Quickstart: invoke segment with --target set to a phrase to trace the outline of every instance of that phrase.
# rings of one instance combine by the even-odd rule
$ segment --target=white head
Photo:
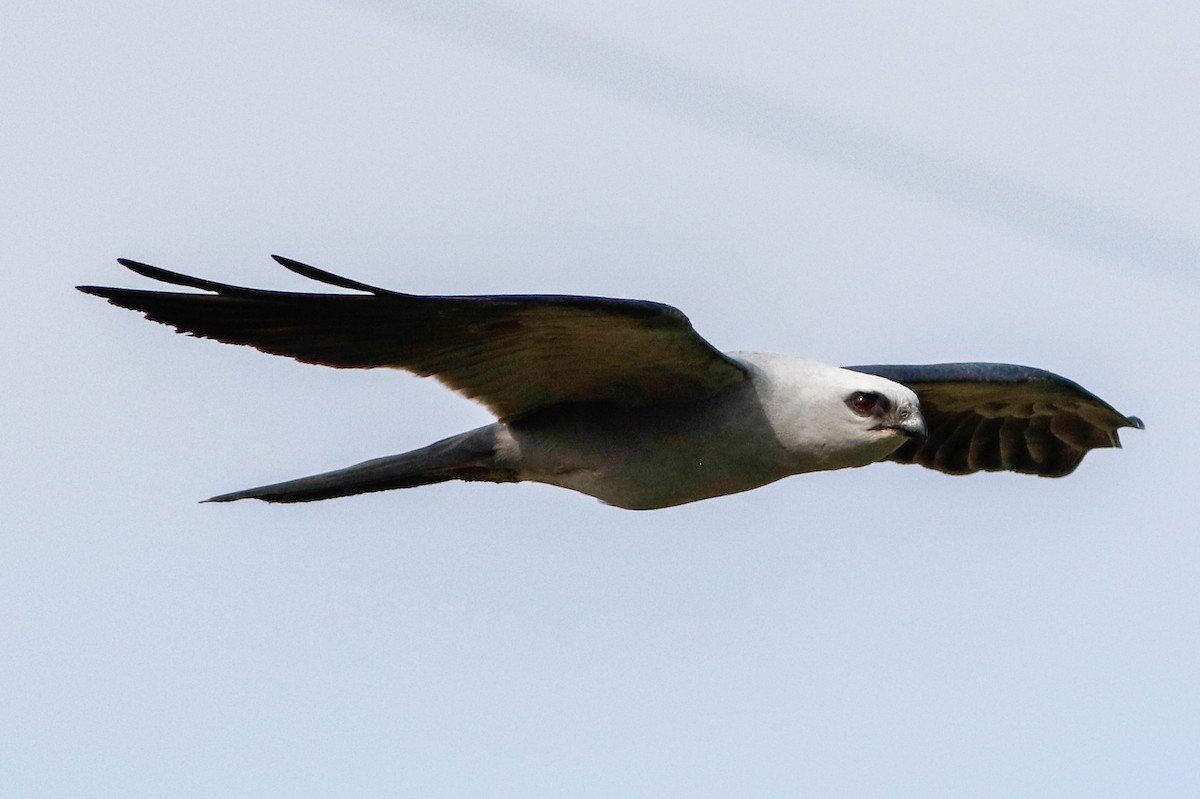
[[[763,409],[779,441],[796,456],[799,472],[867,465],[885,458],[912,438],[923,438],[926,434],[926,423],[920,412],[918,398],[909,388],[891,380],[815,362],[783,356],[739,352],[738,357],[757,367],[755,386],[763,404]]]

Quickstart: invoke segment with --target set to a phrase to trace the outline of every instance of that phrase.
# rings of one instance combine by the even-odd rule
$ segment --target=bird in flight
[[[278,263],[301,276],[356,293],[303,293],[253,289],[213,282],[125,259],[118,262],[144,277],[206,293],[82,286],[78,289],[186,333],[340,369],[388,367],[432,377],[492,410],[498,421],[403,454],[377,458],[344,469],[215,496],[213,503],[249,498],[282,503],[310,501],[457,480],[499,482],[533,481],[568,488],[625,509],[655,509],[750,490],[791,475],[892,461],[917,464],[953,475],[1002,470],[1056,478],[1071,473],[1091,448],[1119,447],[1118,429],[1145,427],[1072,381],[1044,370],[1011,364],[961,363],[838,367],[785,355],[756,352],[721,353],[698,334],[681,310],[650,301],[559,295],[419,296],[371,286],[276,255]]]

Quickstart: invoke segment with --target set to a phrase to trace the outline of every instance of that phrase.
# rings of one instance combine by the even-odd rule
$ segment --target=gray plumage
[[[431,377],[490,408],[498,422],[401,455],[376,459],[340,470],[213,497],[212,502],[251,498],[274,502],[299,502],[455,480],[534,481],[570,488],[630,510],[659,508],[755,488],[796,473],[861,466],[883,460],[919,464],[952,474],[1004,470],[1047,476],[1068,475],[1091,448],[1120,446],[1117,429],[1142,426],[1076,384],[1044,370],[1006,364],[838,367],[769,353],[720,353],[696,333],[685,315],[671,306],[645,301],[551,295],[422,297],[373,287],[277,256],[280,265],[307,277],[361,294],[326,294],[268,291],[221,284],[122,259],[120,263],[145,277],[209,293],[153,291],[87,286],[78,288],[184,332],[315,363],[346,368],[392,367]]]

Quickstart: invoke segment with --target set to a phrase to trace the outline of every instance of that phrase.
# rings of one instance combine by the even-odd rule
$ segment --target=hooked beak
[[[921,443],[925,442],[928,432],[926,423],[919,411],[907,409],[901,409],[890,420],[880,425],[880,429],[893,430]]]

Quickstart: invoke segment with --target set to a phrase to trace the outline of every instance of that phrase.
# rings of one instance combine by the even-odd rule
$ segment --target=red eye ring
[[[858,411],[864,413],[870,413],[877,407],[878,401],[877,395],[859,392],[852,396],[851,402],[854,408]]]

